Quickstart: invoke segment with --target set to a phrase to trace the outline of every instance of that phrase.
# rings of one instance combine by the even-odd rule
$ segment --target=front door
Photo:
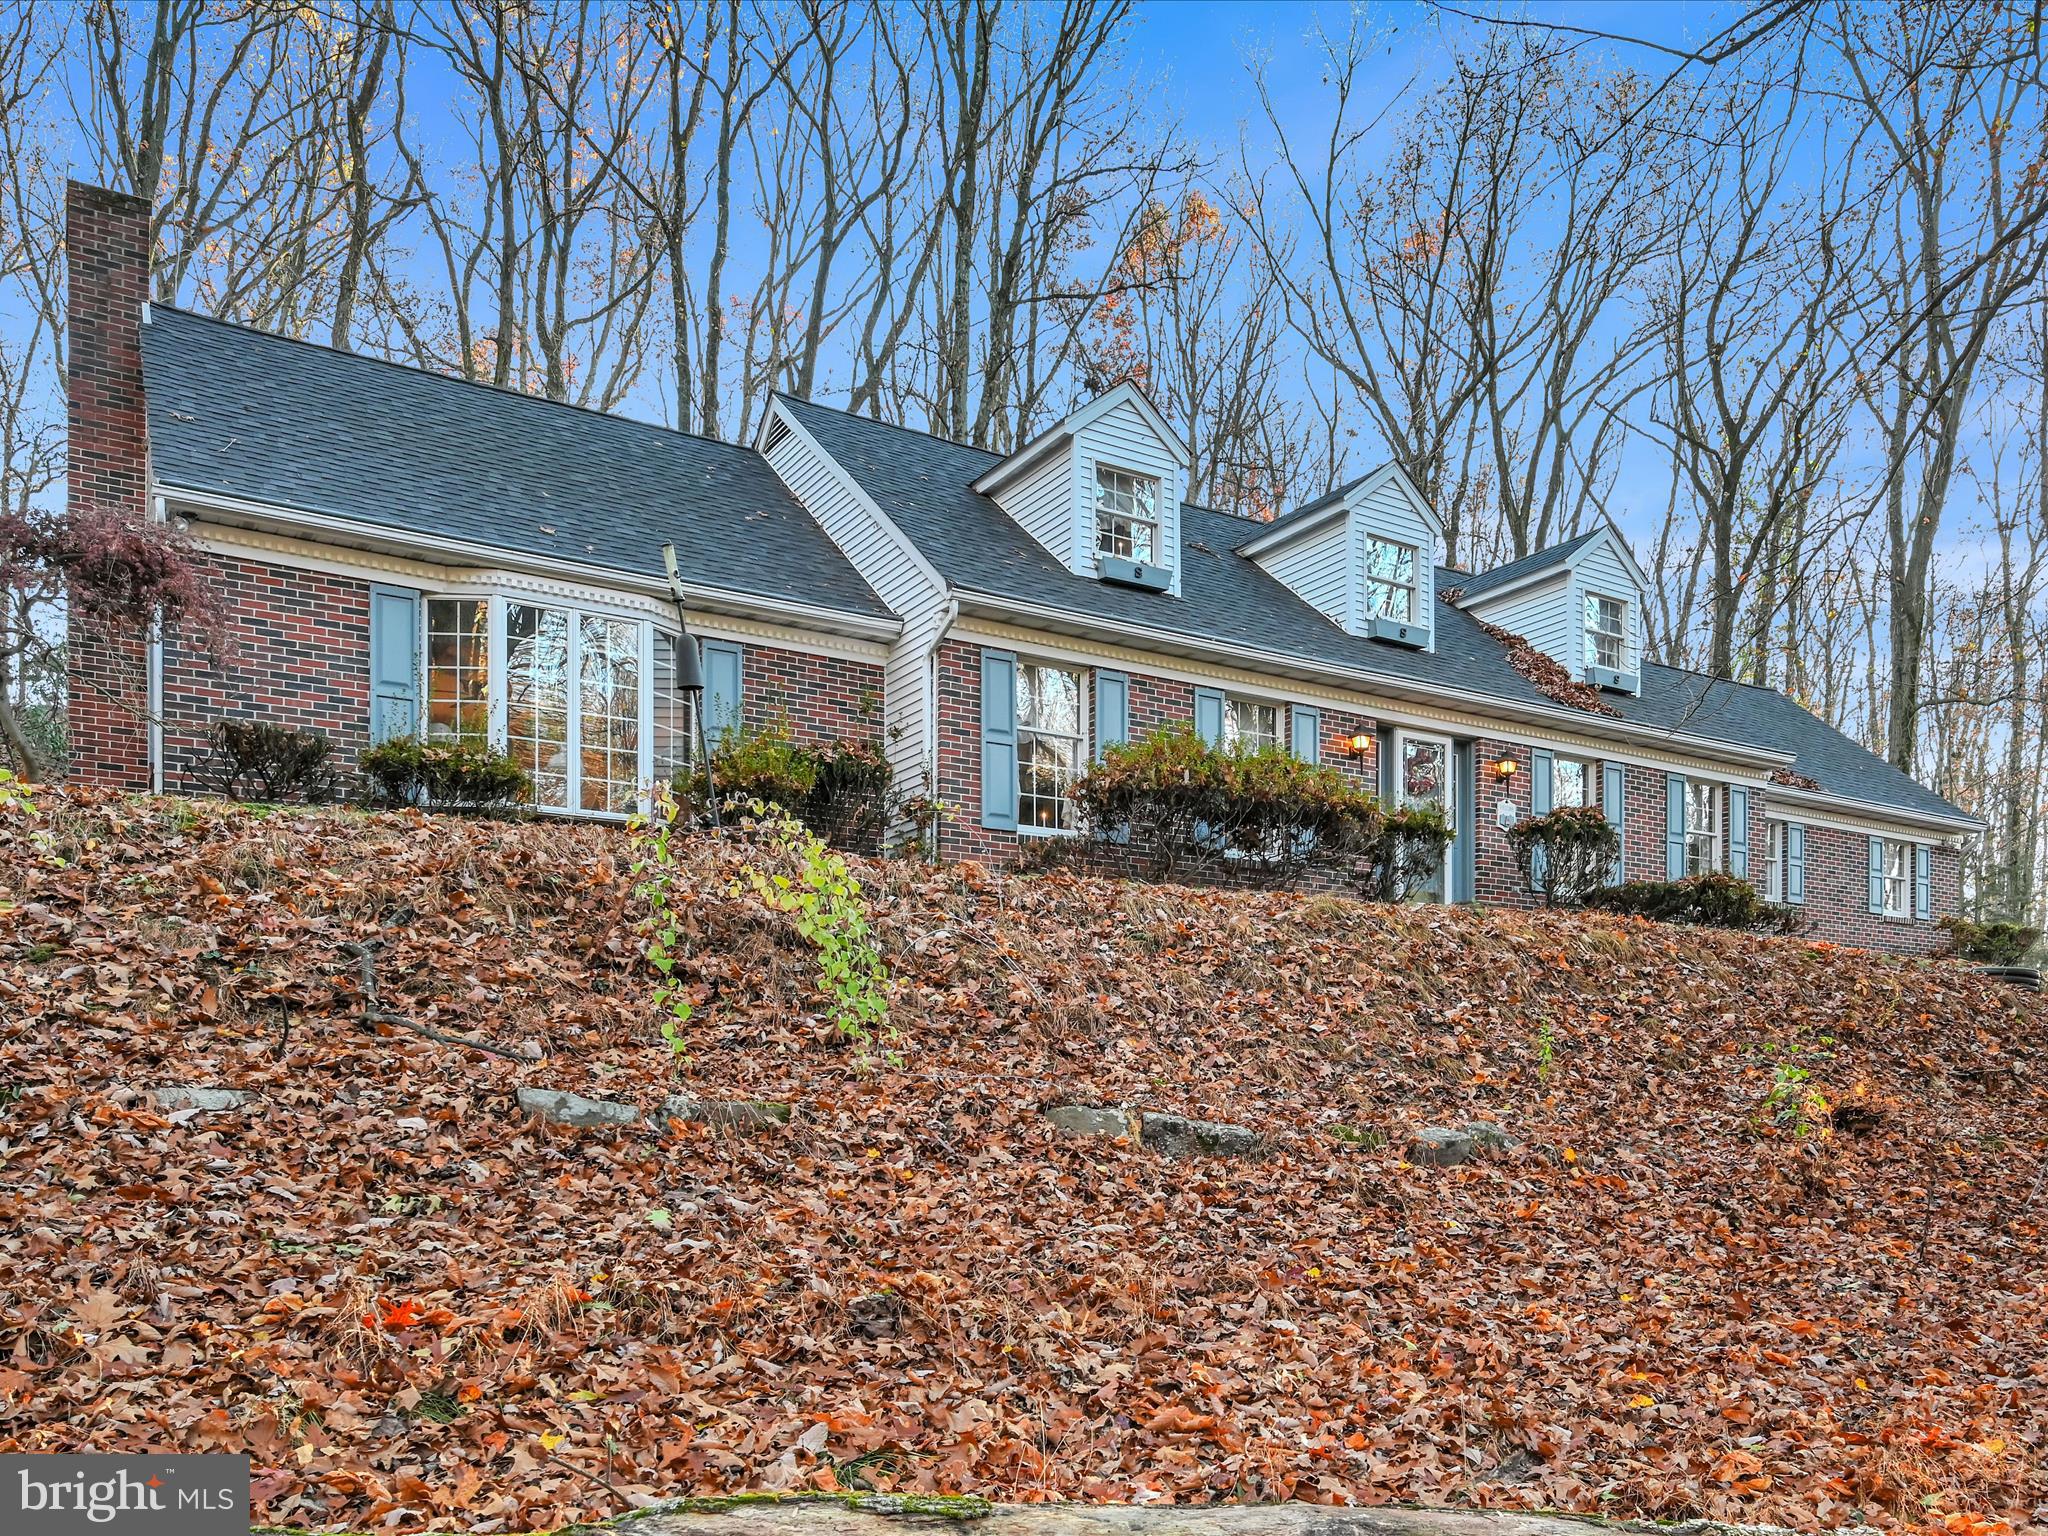
[[[1433,806],[1441,810],[1449,826],[1457,826],[1453,743],[1449,738],[1399,732],[1395,744],[1395,788],[1400,806]],[[1445,899],[1452,852],[1447,848],[1444,859],[1429,880],[1418,885],[1412,894],[1424,899],[1440,901]]]

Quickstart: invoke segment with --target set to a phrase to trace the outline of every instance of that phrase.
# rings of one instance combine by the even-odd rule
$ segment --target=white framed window
[[[1787,828],[1785,823],[1773,820],[1766,823],[1767,858],[1765,867],[1764,898],[1770,902],[1781,903],[1786,899],[1786,868]]]
[[[1070,788],[1084,765],[1083,674],[1060,666],[1020,661],[1016,669],[1018,824],[1019,832],[1066,832],[1078,830],[1078,818]]]
[[[1249,753],[1278,747],[1280,743],[1280,711],[1278,705],[1234,698],[1225,701],[1222,744],[1226,750]]]
[[[1911,843],[1886,840],[1882,848],[1883,912],[1886,917],[1909,918],[1913,916],[1913,881],[1914,847]]]
[[[1625,667],[1627,606],[1622,599],[1587,592],[1584,604],[1585,666],[1619,672]]]
[[[1158,563],[1160,480],[1099,464],[1096,468],[1096,546],[1098,553],[1149,564]]]
[[[439,742],[488,741],[491,730],[489,599],[477,598],[430,598],[426,604],[426,667],[423,727],[426,740]]]
[[[694,734],[690,700],[673,692],[676,636],[658,631],[646,620],[508,598],[443,596],[426,599],[423,734],[428,741],[488,743],[512,757],[531,776],[536,809],[624,815],[639,808],[645,786],[657,775],[669,777],[686,761]],[[660,685],[651,687],[656,641],[663,647]],[[653,749],[657,728],[665,748],[659,759]]]
[[[1592,764],[1584,760],[1556,756],[1552,762],[1551,806],[1552,810],[1587,807],[1595,804],[1597,778]]]
[[[1415,623],[1418,592],[1418,550],[1413,546],[1369,534],[1366,544],[1366,611],[1369,616],[1384,617],[1400,623]]]
[[[1688,780],[1685,786],[1685,875],[1692,876],[1713,873],[1719,868],[1719,822],[1720,806],[1719,785]]]

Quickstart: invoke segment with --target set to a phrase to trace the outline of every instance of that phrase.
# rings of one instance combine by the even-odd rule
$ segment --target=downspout
[[[959,614],[960,604],[958,595],[949,589],[948,596],[932,636],[925,648],[922,669],[924,690],[922,755],[932,798],[937,800],[939,779],[939,743],[937,653]],[[933,853],[936,860],[937,853],[935,828]]]
[[[151,794],[160,796],[165,793],[165,747],[163,723],[164,697],[164,654],[162,618],[152,620],[146,645],[146,737],[150,768]],[[160,523],[167,521],[167,507],[162,497],[152,497],[149,503],[153,520]],[[144,323],[148,324],[148,305],[144,305]]]

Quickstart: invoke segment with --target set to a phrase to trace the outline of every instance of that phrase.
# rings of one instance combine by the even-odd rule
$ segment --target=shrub
[[[725,814],[739,814],[756,801],[779,809],[836,847],[868,852],[878,852],[891,815],[892,770],[880,741],[848,740],[817,746],[796,743],[785,725],[728,731],[711,754],[711,780]],[[707,783],[700,767],[677,776],[676,797],[701,811],[707,807]]]
[[[2017,965],[2022,963],[2042,937],[2042,929],[2007,920],[1975,921],[1955,916],[1940,919],[1940,926],[1948,932],[1948,951],[1960,959],[1982,965]]]
[[[1546,905],[1580,905],[1595,890],[1608,885],[1608,874],[1620,848],[1618,833],[1600,810],[1590,807],[1568,807],[1517,821],[1506,833],[1523,878],[1542,896]]]
[[[1188,725],[1164,727],[1134,741],[1110,747],[1074,784],[1072,793],[1095,842],[1129,848],[1159,878],[1179,869],[1230,860],[1239,872],[1270,877],[1354,860],[1372,845],[1385,820],[1375,802],[1333,769],[1306,763],[1277,748],[1248,753],[1226,751],[1204,744]]]
[[[451,809],[494,809],[526,804],[531,799],[532,785],[526,770],[506,754],[475,741],[425,742],[413,737],[397,737],[364,752],[358,764],[376,802],[393,807],[422,804]]]
[[[1587,906],[1668,922],[1679,922],[1750,932],[1794,932],[1804,920],[1796,908],[1774,905],[1763,900],[1748,882],[1721,872],[1673,881],[1638,881],[1596,890],[1587,896]]]
[[[314,803],[332,797],[339,785],[331,764],[332,742],[322,733],[306,729],[295,729],[260,720],[222,719],[216,722],[209,736],[212,758],[199,772],[208,788],[234,799],[280,802],[299,799]]]
[[[1365,842],[1358,870],[1358,887],[1364,899],[1403,903],[1428,887],[1440,871],[1454,831],[1440,807],[1412,806],[1381,813],[1378,826]]]

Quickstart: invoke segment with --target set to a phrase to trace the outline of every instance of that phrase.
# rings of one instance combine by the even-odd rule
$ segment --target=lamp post
[[[675,659],[675,692],[690,696],[698,752],[706,783],[706,796],[714,828],[723,831],[704,719],[704,681],[699,644],[688,630],[686,604],[674,544],[668,541],[662,545],[663,560],[671,595],[677,609],[679,633]]]

